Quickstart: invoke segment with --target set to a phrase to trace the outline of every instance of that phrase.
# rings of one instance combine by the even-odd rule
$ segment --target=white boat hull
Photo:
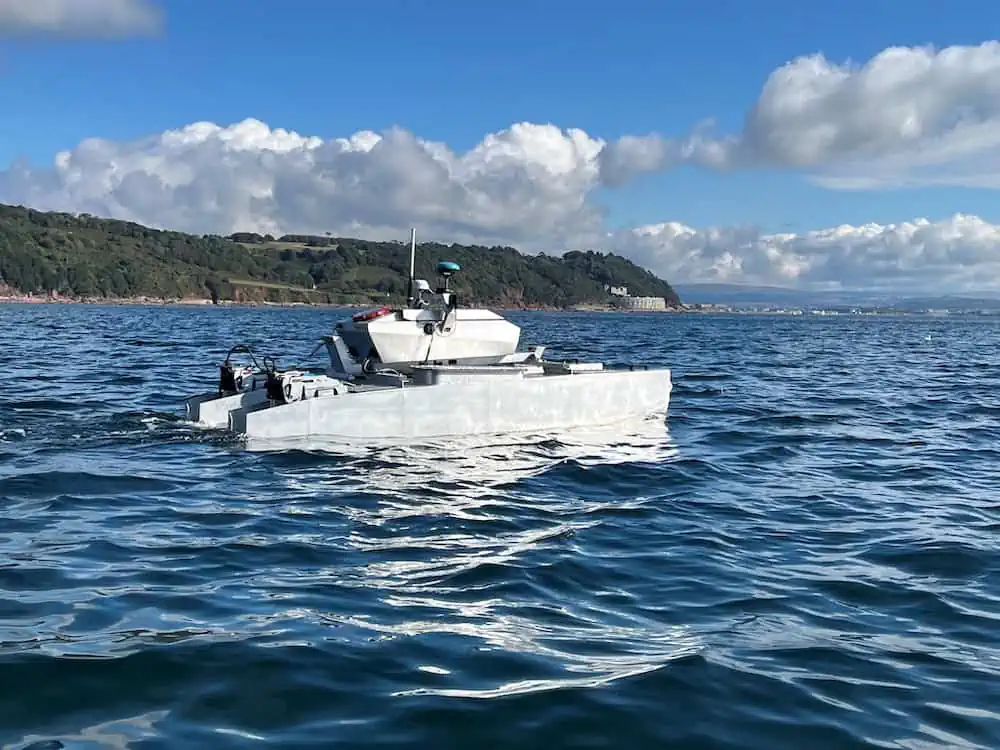
[[[380,388],[256,408],[240,407],[229,412],[229,430],[246,438],[270,440],[311,439],[382,441],[388,437],[401,442],[424,439],[489,434],[526,433],[617,424],[648,416],[666,416],[672,387],[670,370],[602,371],[555,375],[526,375],[523,370],[494,368],[490,374],[468,372],[474,368],[438,368],[449,375],[436,384]]]
[[[267,402],[267,393],[262,387],[256,390],[246,391],[231,395],[218,397],[216,393],[206,393],[190,397],[185,400],[185,419],[210,428],[228,428],[230,411],[242,408],[253,407]]]

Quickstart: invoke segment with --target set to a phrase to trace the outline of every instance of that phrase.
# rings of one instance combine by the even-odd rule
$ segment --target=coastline
[[[372,307],[375,303],[360,304],[316,302],[281,302],[246,300],[219,300],[215,303],[211,298],[193,297],[176,298],[136,297],[117,298],[111,297],[69,297],[57,295],[3,294],[0,298],[0,304],[134,306],[226,307],[239,308],[265,307],[278,308],[290,308],[294,307],[340,309]],[[564,308],[544,305],[527,305],[519,306],[486,304],[487,308],[505,312],[592,312],[642,314],[699,312],[686,308],[666,308],[662,310],[628,310],[597,304],[582,304]]]
[[[743,316],[788,317],[939,318],[942,314],[934,312],[910,310],[878,310],[852,311],[816,309],[783,309],[740,309],[693,304],[656,310],[630,310],[596,304],[561,307],[540,305],[522,306],[485,304],[477,305],[501,314],[524,312],[550,312],[587,314],[654,315]],[[140,297],[120,298],[76,298],[57,296],[16,295],[0,293],[0,305],[51,305],[179,307],[184,308],[214,307],[239,309],[262,308],[280,309],[295,308],[311,308],[335,310],[356,310],[374,307],[377,303],[280,302],[249,300],[220,300],[214,304],[211,299],[198,297],[172,298]],[[988,313],[973,313],[959,311],[946,314],[951,317],[982,317],[988,319],[1000,318],[1000,311]]]

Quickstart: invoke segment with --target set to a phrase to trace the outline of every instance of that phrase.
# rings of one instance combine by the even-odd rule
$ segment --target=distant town
[[[757,314],[803,316],[889,316],[912,315],[937,317],[954,316],[1000,316],[1000,297],[991,294],[906,297],[866,292],[812,292],[776,287],[758,287],[730,284],[679,284],[674,286],[681,299],[681,304],[670,306],[663,297],[632,296],[626,286],[605,285],[605,289],[614,300],[611,306],[616,309],[632,311],[661,311],[726,314]]]
[[[973,309],[967,308],[917,308],[913,309],[893,307],[802,307],[755,305],[727,305],[695,303],[681,305],[686,312],[745,314],[762,314],[800,316],[804,315],[823,316],[887,316],[916,315],[936,317],[955,316],[1000,316],[1000,309],[994,308]]]

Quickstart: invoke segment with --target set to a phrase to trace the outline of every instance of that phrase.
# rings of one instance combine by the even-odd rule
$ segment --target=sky
[[[420,240],[512,245],[526,252],[590,249],[622,253],[672,283],[715,282],[918,292],[1000,291],[1000,42],[992,39],[1000,7],[983,1],[853,0],[822,4],[773,0],[694,2],[659,0],[509,0],[501,5],[443,0],[388,0],[370,4],[300,0],[0,0],[0,201],[49,210],[84,212],[194,233],[319,233],[405,241],[414,226]]]

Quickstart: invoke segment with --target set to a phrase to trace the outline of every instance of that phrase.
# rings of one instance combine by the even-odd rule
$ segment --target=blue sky
[[[991,263],[1000,253],[995,190],[1000,184],[1000,149],[982,131],[954,126],[964,112],[1000,133],[1000,48],[979,50],[1000,18],[1000,7],[976,0],[945,4],[928,0],[850,0],[824,4],[769,0],[711,2],[512,0],[503,4],[390,0],[375,4],[306,0],[160,0],[165,22],[159,34],[107,40],[3,35],[27,8],[20,0],[0,0],[0,57],[4,105],[0,120],[0,200],[105,214],[194,231],[271,226],[306,232],[342,203],[337,231],[396,236],[414,223],[442,240],[526,243],[537,234],[542,244],[592,243],[596,224],[615,234],[612,244],[672,278],[738,279],[787,283],[838,283],[895,268],[901,280],[940,275],[938,264]],[[351,178],[364,188],[332,197],[329,165],[313,163],[312,182],[303,182],[299,151],[265,174],[279,158],[258,149],[234,166],[232,154],[219,161],[219,135],[162,156],[154,140],[164,132],[205,120],[226,128],[249,118],[303,135],[328,139],[397,126],[462,154],[492,133],[501,135],[485,181],[452,176],[436,187],[460,203],[371,213],[386,174],[407,175],[414,206],[436,178],[422,151],[372,157]],[[720,170],[700,156],[668,169],[646,153],[621,187],[588,175],[586,163],[541,185],[537,177],[549,134],[501,134],[517,122],[581,129],[617,154],[621,137],[658,133],[657,144],[677,145],[708,117],[715,121],[715,135],[740,139]],[[863,66],[891,46],[909,47],[902,65],[883,59],[866,84],[862,75],[789,124],[774,105],[747,130],[747,118],[771,75],[803,55],[825,55],[822,71],[799,65],[797,79],[781,88],[784,105],[808,101],[813,86],[829,85],[845,62]],[[872,187],[910,181],[935,144],[962,158],[947,167],[977,173],[911,188]],[[104,153],[74,151],[75,178],[46,171],[57,151],[71,151],[90,136],[121,144]],[[867,189],[834,189],[810,181],[809,174],[843,168]],[[626,229],[668,221],[698,228],[698,236],[670,230],[635,242]],[[934,222],[934,238],[884,227],[874,234],[859,225],[907,222],[924,218]],[[831,250],[829,238],[804,233],[852,224],[858,229]],[[769,241],[770,255],[747,226],[760,233],[796,233],[801,241]],[[92,0],[92,7],[137,7],[157,0]],[[909,246],[916,241],[923,257],[908,249],[887,262],[880,248]],[[975,275],[968,265],[954,283],[968,285]],[[3,168],[21,157],[31,160],[31,169]],[[349,154],[336,169],[362,164]],[[291,183],[303,189],[293,201],[287,195]],[[508,163],[504,149],[525,150]],[[826,126],[837,138],[823,146]],[[957,212],[973,216],[954,225]],[[51,2],[79,11],[69,0]]]
[[[503,4],[388,0],[374,5],[313,0],[211,0],[166,0],[163,36],[105,43],[17,41],[3,44],[5,112],[0,117],[0,164],[25,155],[39,163],[91,136],[129,140],[204,119],[225,125],[249,117],[305,134],[331,137],[397,125],[460,150],[472,146],[486,134],[521,120],[580,128],[603,139],[652,131],[679,136],[703,118],[714,117],[723,131],[737,130],[770,71],[799,55],[822,51],[830,60],[864,60],[892,44],[975,44],[1000,11],[984,1],[943,7],[941,2],[888,0],[821,4],[767,0],[694,3],[619,0],[615,3],[509,0]],[[942,217],[960,210],[996,218],[993,191],[954,188],[889,191],[878,194],[834,191],[809,185],[798,175],[763,172],[717,174],[692,168],[646,176],[622,188],[600,191],[598,200],[610,207],[610,224],[620,226],[674,219],[695,225],[753,223],[775,232],[850,223],[901,221],[915,216]]]

